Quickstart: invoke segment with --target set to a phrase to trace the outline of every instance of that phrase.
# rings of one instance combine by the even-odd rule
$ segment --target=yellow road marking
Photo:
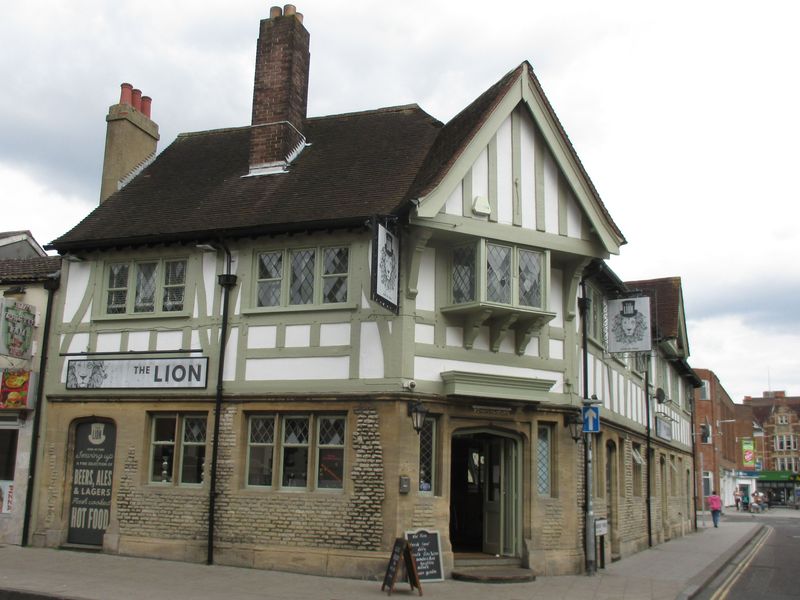
[[[750,564],[759,550],[761,549],[774,530],[771,526],[766,526],[766,533],[762,534],[761,538],[751,549],[746,556],[737,566],[723,585],[711,596],[711,600],[724,600],[727,596],[731,589],[743,572]]]

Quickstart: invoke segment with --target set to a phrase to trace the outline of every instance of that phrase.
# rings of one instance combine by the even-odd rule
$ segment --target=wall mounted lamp
[[[408,404],[408,414],[411,418],[413,427],[416,433],[420,434],[429,411],[421,401],[417,401]]]
[[[564,426],[568,428],[573,441],[576,443],[581,439],[583,426],[583,422],[579,413],[567,413],[564,417]]]

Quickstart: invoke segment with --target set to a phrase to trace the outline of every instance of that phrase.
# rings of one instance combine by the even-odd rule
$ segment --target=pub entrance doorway
[[[518,557],[519,553],[521,514],[520,501],[521,471],[520,462],[521,456],[520,441],[515,437],[490,430],[472,430],[453,434],[451,449],[450,496],[450,538],[454,552],[467,553],[483,553],[498,556]]]

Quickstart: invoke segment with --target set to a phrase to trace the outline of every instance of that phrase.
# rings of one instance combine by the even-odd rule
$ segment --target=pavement
[[[0,548],[0,599],[35,600],[55,599],[73,600],[359,600],[386,597],[381,590],[381,582],[314,576],[213,565],[206,565],[65,550],[4,546]],[[609,565],[594,575],[539,577],[531,583],[485,584],[447,580],[443,582],[422,582],[424,597],[446,600],[519,600],[534,598],[573,600],[685,600],[691,598],[716,576],[760,531],[765,523],[776,518],[800,518],[800,511],[775,508],[764,514],[751,516],[732,510],[721,518],[720,528],[713,528],[709,514],[698,516],[698,531],[653,547]],[[406,583],[398,582],[391,597],[417,597],[419,593]]]

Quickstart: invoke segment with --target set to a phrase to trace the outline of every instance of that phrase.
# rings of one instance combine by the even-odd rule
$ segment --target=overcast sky
[[[491,2],[425,0],[383,1],[297,0],[311,38],[309,117],[415,103],[444,123],[523,59],[530,61],[598,191],[629,242],[609,264],[623,280],[681,276],[693,366],[714,370],[735,402],[773,388],[800,396],[800,278],[797,177],[800,130],[800,86],[798,75],[800,3],[790,0],[673,2],[536,0]],[[71,228],[97,204],[108,107],[119,100],[119,84],[126,80],[153,98],[153,118],[160,126],[162,150],[181,132],[250,124],[255,45],[259,20],[268,16],[270,4],[248,0],[207,3],[184,0],[126,3],[103,0],[27,0],[4,4],[0,28],[0,82],[0,196],[4,210],[1,230],[29,229],[43,245]]]

